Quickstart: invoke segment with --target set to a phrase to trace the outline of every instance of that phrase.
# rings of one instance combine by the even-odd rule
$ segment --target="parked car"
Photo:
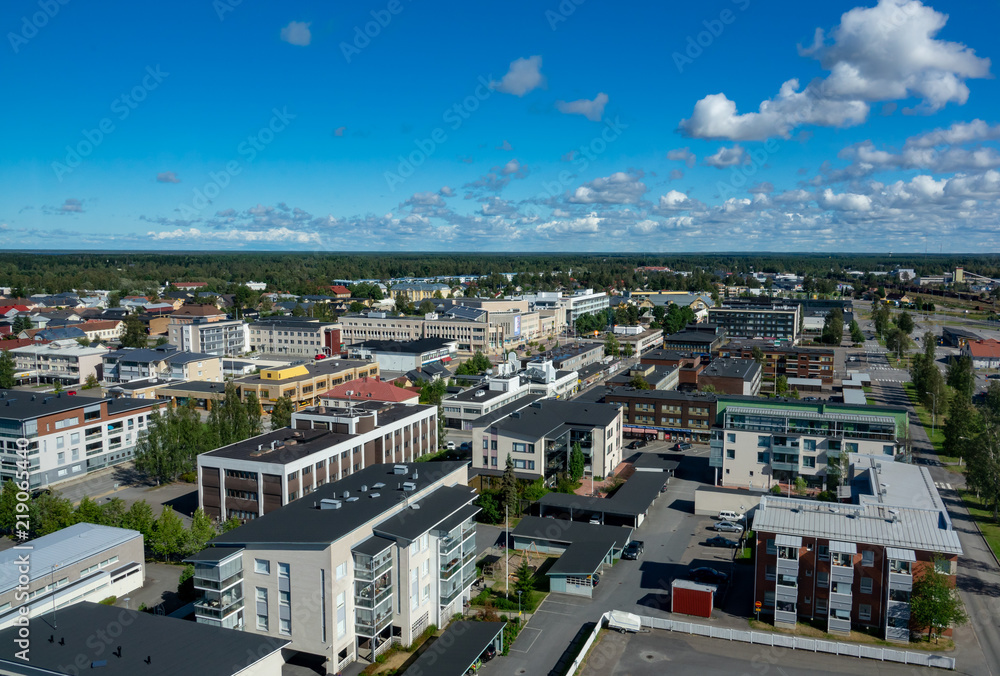
[[[721,510],[718,515],[718,520],[723,521],[739,522],[744,520],[745,516],[743,513],[736,512],[731,510]]]
[[[66,392],[67,396],[75,396],[77,393],[77,391],[73,390],[69,390],[71,391]]]
[[[723,584],[728,581],[729,575],[713,568],[705,567],[696,567],[688,570],[688,578],[693,581],[702,583],[715,584]]]
[[[713,526],[713,529],[718,532],[741,533],[743,532],[743,527],[739,524],[728,521],[720,521]]]
[[[589,523],[593,525],[598,525],[602,524],[600,515],[596,514],[595,514],[591,516]]]
[[[592,586],[594,587],[598,586],[600,579],[600,575],[595,573],[592,577]]]
[[[492,644],[487,647],[485,651],[481,654],[480,659],[484,663],[489,661],[495,657],[497,653],[496,647]]]
[[[705,543],[706,546],[717,547],[736,548],[738,545],[737,541],[721,536],[713,536],[715,537],[708,538]]]
[[[633,540],[623,549],[622,558],[629,560],[636,560],[644,551],[644,541]]]
[[[459,449],[464,451],[467,450],[471,450],[471,442],[462,442],[464,443],[460,444]]]
[[[455,450],[456,446],[455,442],[451,441],[447,441],[445,445],[445,448],[449,450]]]
[[[694,447],[691,443],[683,442],[679,442],[672,447],[672,450],[677,451],[686,451],[690,450]]]

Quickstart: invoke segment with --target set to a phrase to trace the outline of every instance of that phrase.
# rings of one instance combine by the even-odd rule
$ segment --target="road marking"
[[[542,632],[542,630],[535,628],[528,627],[524,627],[519,634],[523,636],[527,632],[536,632],[535,636],[532,639],[526,650],[515,649],[512,645],[510,651],[514,652],[527,653],[530,651],[533,645],[538,638]]]
[[[953,488],[952,484],[943,482],[934,482],[936,487],[940,489],[952,490]]]

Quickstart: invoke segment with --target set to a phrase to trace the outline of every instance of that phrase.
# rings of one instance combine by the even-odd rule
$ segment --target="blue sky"
[[[392,1],[358,3],[182,0],[171,4],[40,0],[9,3],[0,53],[4,141],[0,161],[0,243],[6,248],[179,250],[739,251],[998,251],[1000,88],[995,78],[997,3],[924,4],[907,0],[862,4],[723,0],[694,3],[615,3],[586,0],[493,3]]]

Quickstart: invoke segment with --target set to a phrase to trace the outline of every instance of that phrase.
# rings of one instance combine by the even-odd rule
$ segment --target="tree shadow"
[[[163,503],[172,507],[176,512],[184,514],[191,517],[198,508],[198,490],[196,489]]]
[[[548,676],[563,676],[566,672],[569,665],[576,657],[579,652],[580,647],[596,626],[596,622],[587,622],[582,625],[574,637],[560,656],[556,664],[550,671]]]

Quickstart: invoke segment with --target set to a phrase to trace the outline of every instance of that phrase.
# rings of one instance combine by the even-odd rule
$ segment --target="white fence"
[[[956,659],[933,653],[914,652],[888,648],[800,637],[774,632],[758,632],[718,627],[661,618],[641,617],[642,625],[646,627],[719,639],[838,655],[954,670]],[[585,653],[586,648],[578,658],[577,666]],[[586,644],[587,649],[592,643],[594,636]],[[602,621],[607,617],[606,613]]]
[[[568,668],[565,673],[572,676],[576,673],[590,648],[593,644],[600,631],[609,618],[610,613],[606,612],[600,618],[590,635],[584,643],[575,659]]]

